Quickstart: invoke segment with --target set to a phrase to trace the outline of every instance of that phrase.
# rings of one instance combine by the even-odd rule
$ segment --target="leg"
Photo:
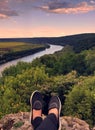
[[[34,130],[38,127],[39,127],[39,126],[42,122],[42,110],[43,104],[42,106],[43,102],[43,101],[41,93],[37,91],[34,91],[31,96],[30,100],[31,108],[30,117],[30,121],[34,128]]]
[[[61,104],[60,100],[57,96],[53,96],[50,101],[49,106],[49,110],[47,118],[45,118],[45,119],[36,130],[58,130],[59,129],[60,130],[61,128],[60,122],[60,118]]]
[[[59,130],[57,129],[58,123],[58,119],[57,121],[56,115],[51,113],[51,114],[48,115],[40,125],[36,130]]]
[[[41,117],[37,117],[32,121],[31,122],[32,126],[33,125],[34,130],[35,130],[39,127],[42,122],[43,121]]]

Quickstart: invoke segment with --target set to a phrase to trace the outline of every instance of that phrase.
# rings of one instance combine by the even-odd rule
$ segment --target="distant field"
[[[0,42],[0,48],[3,48],[14,47],[26,45],[26,43],[18,42]]]
[[[2,64],[9,61],[20,58],[21,57],[36,53],[37,52],[44,50],[44,49],[48,47],[46,45],[38,44],[27,43],[21,42],[0,42],[0,64]]]
[[[33,49],[36,48],[42,47],[43,45],[38,44],[34,44],[19,42],[0,42],[0,54],[3,54],[11,52],[16,52],[20,51]]]

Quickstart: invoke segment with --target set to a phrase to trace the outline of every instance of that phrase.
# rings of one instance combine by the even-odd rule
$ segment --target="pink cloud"
[[[8,18],[6,15],[2,14],[0,14],[0,18],[3,19]]]
[[[4,19],[12,16],[18,16],[18,13],[14,10],[13,10],[9,7],[8,0],[0,0],[0,19]]]
[[[45,6],[39,7],[38,8],[42,10],[50,13],[65,14],[72,14],[83,13],[87,13],[87,12],[95,10],[95,5],[90,4],[92,5],[90,5],[86,2],[83,2],[79,3],[75,5],[68,3],[67,4],[65,2],[65,5],[64,4],[63,2],[63,5],[59,4],[61,5],[57,7],[57,4],[56,6],[57,2],[56,4],[54,3],[49,4]],[[51,4],[55,4],[53,5],[51,7]],[[64,6],[67,5],[66,6],[66,7]]]

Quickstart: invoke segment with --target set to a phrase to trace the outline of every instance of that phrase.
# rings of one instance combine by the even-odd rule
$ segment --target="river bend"
[[[8,62],[1,65],[0,66],[0,73],[6,68],[11,67],[9,66],[15,65],[20,61],[28,62],[32,62],[33,60],[42,56],[46,54],[52,54],[63,49],[63,46],[57,45],[50,45],[50,48],[48,48],[40,52],[38,52],[34,54],[27,56],[25,56],[25,57],[14,60]]]

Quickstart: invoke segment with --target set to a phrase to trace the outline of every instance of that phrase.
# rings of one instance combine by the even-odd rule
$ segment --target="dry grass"
[[[20,46],[18,47],[25,45],[26,45],[26,43],[20,42],[0,42],[0,48],[10,48],[17,47]]]

